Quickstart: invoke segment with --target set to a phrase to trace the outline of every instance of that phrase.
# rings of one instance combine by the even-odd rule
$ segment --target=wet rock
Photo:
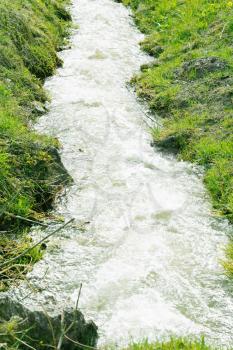
[[[63,65],[63,60],[59,57],[57,55],[56,59],[56,63],[58,68],[61,68]]]
[[[47,110],[45,106],[45,105],[38,101],[34,101],[32,104],[32,113],[38,115],[42,115],[47,112]]]
[[[175,72],[176,77],[181,78],[192,78],[192,76],[195,78],[200,78],[204,76],[208,73],[224,70],[226,67],[227,69],[227,64],[225,61],[221,60],[217,57],[207,57],[205,58],[195,59],[184,63],[182,67]]]
[[[160,149],[176,154],[181,150],[188,141],[191,136],[191,133],[186,131],[182,131],[174,135],[168,135],[168,136],[161,139],[155,140],[153,142],[153,146],[155,146],[159,148]]]
[[[50,146],[45,149],[47,153],[51,156],[52,160],[52,163],[48,170],[48,175],[49,177],[54,178],[54,182],[56,185],[63,184],[61,185],[66,185],[72,183],[73,179],[72,178],[67,171],[62,162],[58,149],[55,147]]]
[[[176,136],[168,136],[167,138],[160,140],[154,140],[152,144],[152,146],[155,146],[164,150],[166,150],[170,152],[177,153],[178,153],[179,149],[179,145],[177,144],[177,140]]]
[[[66,329],[66,333],[67,338],[63,337],[61,349],[70,350],[77,349],[77,344],[76,344],[68,339],[69,338],[79,343],[94,347],[96,345],[98,337],[97,326],[92,321],[86,322],[83,315],[79,310],[75,311],[74,309],[67,309],[62,313],[57,312],[55,311],[53,315],[48,314],[41,310],[30,310],[18,302],[12,299],[7,294],[2,294],[0,297],[0,318],[1,322],[16,319],[20,320],[18,330],[22,329],[27,330],[27,335],[31,337],[30,344],[38,349],[42,348],[44,349],[49,348],[42,344],[54,345],[54,343],[57,345],[61,336],[63,329]],[[7,337],[2,341],[7,342]]]

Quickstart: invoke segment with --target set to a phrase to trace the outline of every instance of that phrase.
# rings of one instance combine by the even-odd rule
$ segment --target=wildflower
[[[233,7],[233,1],[228,1],[227,6],[229,7]]]

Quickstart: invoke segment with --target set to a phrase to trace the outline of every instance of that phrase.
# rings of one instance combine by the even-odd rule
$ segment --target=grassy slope
[[[133,344],[128,348],[124,350],[214,350],[213,348],[205,344],[204,340],[199,341],[195,341],[195,340],[191,341],[187,339],[177,338],[172,338],[171,340],[166,342],[162,342],[150,343],[146,341],[142,343],[136,344],[137,343]]]
[[[142,67],[142,73],[133,79],[138,95],[148,101],[152,111],[156,111],[163,119],[163,128],[154,128],[153,133],[155,144],[162,148],[177,152],[180,158],[197,163],[205,167],[205,174],[204,181],[211,195],[216,214],[224,216],[233,222],[233,76],[233,48],[232,44],[233,36],[233,1],[224,0],[123,0],[124,5],[130,5],[133,10],[136,22],[139,27],[147,36],[141,47],[155,58],[154,64],[147,67]],[[230,274],[233,275],[233,246],[229,246],[228,253],[229,261],[225,264]]]
[[[18,243],[9,239],[11,233],[22,232],[27,224],[15,216],[22,216],[28,218],[35,218],[49,208],[56,193],[65,179],[54,148],[58,146],[57,141],[37,134],[29,129],[28,125],[40,114],[44,111],[43,103],[48,99],[42,86],[45,77],[52,75],[56,67],[61,63],[57,56],[56,52],[62,44],[67,31],[69,16],[64,7],[69,0],[1,0],[0,5],[0,229],[1,233],[0,246],[0,262],[17,254],[28,246],[31,242]],[[24,262],[36,261],[41,253],[33,251]],[[0,275],[0,289],[7,287],[3,281],[7,278],[5,274]],[[23,270],[16,266],[16,274]]]
[[[213,195],[215,206],[232,219],[232,199],[230,195],[230,183],[227,179],[231,173],[229,149],[232,146],[230,136],[232,126],[230,117],[231,109],[231,80],[227,76],[231,72],[230,68],[213,74],[207,74],[199,80],[193,71],[186,77],[180,80],[174,77],[174,70],[182,66],[182,62],[198,57],[204,57],[210,54],[224,58],[231,64],[231,50],[228,45],[231,38],[231,3],[196,1],[143,1],[126,1],[136,10],[136,20],[142,30],[151,35],[143,46],[148,51],[157,56],[160,50],[159,45],[165,50],[160,57],[160,68],[145,70],[141,77],[135,79],[139,95],[147,98],[152,109],[159,110],[161,115],[168,116],[163,130],[153,132],[156,140],[164,140],[170,135],[175,135],[174,141],[181,155],[186,159],[197,161],[207,167],[206,182]],[[49,174],[48,169],[54,165],[47,146],[55,142],[28,130],[28,122],[40,113],[41,105],[46,99],[42,86],[43,78],[52,74],[58,62],[55,52],[59,47],[67,27],[63,20],[67,17],[62,8],[64,1],[41,0],[2,0],[0,6],[0,168],[0,199],[2,208],[1,229],[21,229],[21,221],[13,220],[6,212],[26,216],[32,216],[46,208],[48,204],[48,194],[54,195],[53,183],[54,173],[49,181],[45,181]],[[146,343],[132,345],[128,350],[209,350],[210,348],[202,343],[179,339],[174,339],[166,343]],[[11,324],[8,329],[2,329],[10,334],[12,348],[20,348],[20,343],[14,338],[14,329]],[[5,237],[0,243],[7,253],[12,253],[12,246]],[[39,258],[40,252],[36,251],[30,256],[24,258],[34,262]],[[16,252],[23,248],[14,241]],[[219,102],[214,100],[218,89]],[[215,38],[220,38],[221,46],[216,42]]]

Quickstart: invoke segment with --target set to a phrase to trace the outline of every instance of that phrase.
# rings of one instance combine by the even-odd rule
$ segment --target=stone
[[[160,149],[166,150],[175,154],[178,153],[179,149],[179,145],[178,145],[176,136],[172,135],[165,138],[166,139],[158,140],[154,140],[152,146],[158,147]]]
[[[34,101],[32,104],[32,113],[36,114],[37,115],[42,115],[47,112],[47,110],[44,104],[38,101]]]
[[[45,151],[51,156],[52,160],[52,164],[51,164],[49,169],[48,170],[48,176],[50,176],[54,178],[54,184],[59,185],[59,184],[66,185],[71,184],[73,181],[72,177],[71,177],[66,169],[63,164],[61,158],[58,148],[51,146],[45,147]]]
[[[83,315],[80,311],[69,308],[65,309],[62,313],[55,310],[53,314],[48,314],[41,310],[31,310],[18,301],[13,300],[7,293],[2,293],[0,296],[0,318],[1,322],[12,320],[13,318],[17,318],[22,321],[21,326],[24,330],[28,329],[27,334],[32,339],[30,343],[32,346],[36,346],[36,349],[40,349],[40,345],[41,343],[41,348],[46,349],[42,344],[50,344],[54,345],[54,343],[58,344],[63,329],[69,329],[66,333],[67,337],[77,342],[90,346],[95,347],[98,339],[97,326],[91,321],[86,322]],[[61,349],[68,350],[77,349],[77,345],[71,341],[64,337],[63,340]],[[6,342],[6,338],[2,341]]]
[[[204,58],[201,58],[188,61],[184,63],[180,69],[176,70],[175,75],[179,78],[185,78],[189,77],[190,73],[193,72],[195,73],[195,78],[200,78],[204,77],[207,73],[224,70],[226,67],[227,69],[227,63],[217,57],[208,57]]]

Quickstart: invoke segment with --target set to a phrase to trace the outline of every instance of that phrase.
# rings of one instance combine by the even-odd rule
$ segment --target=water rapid
[[[205,335],[210,342],[226,345],[233,341],[233,298],[219,262],[223,255],[223,250],[230,229],[226,222],[220,222],[212,217],[209,200],[203,187],[200,171],[189,164],[177,161],[173,156],[165,155],[150,146],[151,139],[144,109],[125,85],[144,62],[150,59],[140,51],[139,42],[143,37],[134,26],[129,11],[121,5],[110,0],[73,0],[72,11],[74,23],[80,27],[72,31],[71,48],[60,53],[65,66],[58,70],[56,76],[47,80],[46,86],[52,98],[49,113],[42,117],[36,127],[40,131],[57,137],[63,146],[61,157],[64,164],[75,182],[57,202],[55,212],[66,219],[75,218],[75,223],[51,238],[44,259],[38,263],[28,277],[38,290],[30,293],[22,286],[18,293],[24,297],[24,302],[33,305],[41,303],[49,310],[75,304],[81,281],[83,286],[80,302],[80,309],[99,326],[100,339],[99,344],[125,344],[133,340],[162,338],[171,334],[182,335]]]

